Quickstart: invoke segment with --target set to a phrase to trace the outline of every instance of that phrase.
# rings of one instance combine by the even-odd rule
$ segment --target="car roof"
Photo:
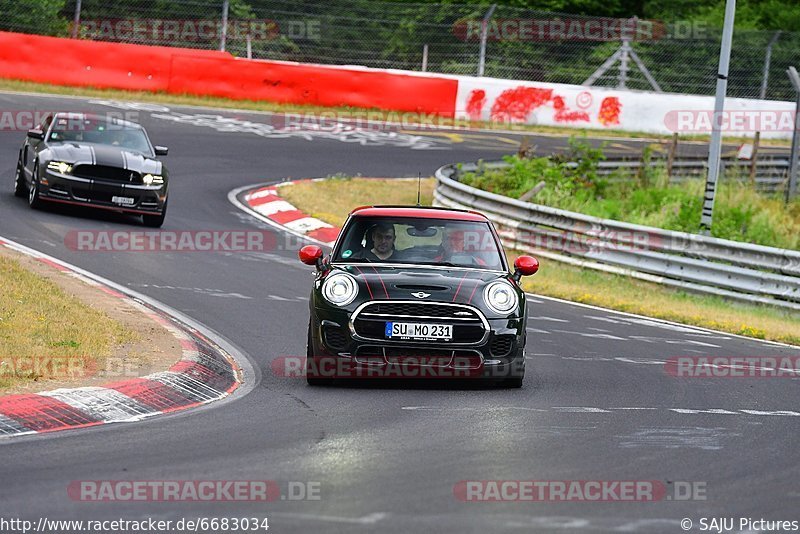
[[[350,215],[356,217],[399,217],[454,220],[463,221],[488,222],[487,218],[478,212],[435,207],[405,206],[363,206],[354,209]]]
[[[120,118],[112,116],[92,113],[72,112],[57,112],[53,119],[86,120],[96,122],[102,122],[122,125],[131,128],[144,129],[140,124],[124,120]]]

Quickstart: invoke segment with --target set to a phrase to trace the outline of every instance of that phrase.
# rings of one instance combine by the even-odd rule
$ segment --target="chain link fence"
[[[74,25],[78,0],[0,0],[0,30],[120,42],[226,50],[239,57],[400,69],[476,76],[481,58],[481,36],[485,34],[485,75],[500,78],[649,90],[702,95],[714,95],[721,30],[691,21],[646,21],[575,16],[501,6],[496,8],[484,27],[482,21],[487,13],[486,5],[385,3],[368,0],[166,0],[80,0],[79,25]],[[756,98],[761,95],[767,51],[772,52],[765,98],[793,101],[794,93],[785,73],[800,48],[800,32],[742,31],[735,32],[728,88],[730,97]]]

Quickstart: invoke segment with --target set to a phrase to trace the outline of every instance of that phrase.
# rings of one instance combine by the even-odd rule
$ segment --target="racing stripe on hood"
[[[119,168],[127,168],[122,151],[115,147],[100,145],[94,145],[92,149],[96,165],[100,165]]]
[[[354,267],[362,277],[363,278],[368,292],[371,300],[375,300],[367,277],[363,276],[364,274],[362,270],[359,267],[355,266]]]
[[[378,270],[378,269],[373,266],[374,267],[372,267],[378,277],[387,299],[390,298],[389,295],[388,291],[384,282],[383,278]]]
[[[465,271],[464,274],[459,282],[458,286],[453,296],[452,302],[456,302],[456,300],[460,291],[465,278],[466,278],[469,273],[469,271]]]
[[[470,304],[474,296],[477,289],[481,284],[481,281],[476,281],[474,285],[473,289],[468,300],[467,299],[467,304]]]

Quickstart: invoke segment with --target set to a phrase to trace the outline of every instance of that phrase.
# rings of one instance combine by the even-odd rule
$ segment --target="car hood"
[[[343,271],[355,276],[359,284],[359,300],[381,300],[385,299],[400,300],[452,302],[481,306],[483,301],[482,296],[482,289],[488,282],[499,279],[508,279],[508,273],[480,269],[444,268],[440,267],[432,268],[417,266],[387,266],[366,263],[357,265],[333,266],[333,271]]]
[[[117,147],[107,145],[89,144],[68,142],[61,144],[48,146],[51,160],[62,161],[73,164],[91,164],[122,168],[143,173],[162,174],[162,163],[158,160],[145,156],[138,152],[121,149]]]

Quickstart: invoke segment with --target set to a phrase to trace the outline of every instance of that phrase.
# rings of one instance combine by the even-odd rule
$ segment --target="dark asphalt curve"
[[[796,349],[540,298],[532,298],[528,353],[530,375],[521,391],[427,386],[308,388],[302,379],[276,377],[269,364],[281,356],[304,355],[311,272],[296,260],[296,243],[279,235],[277,249],[266,253],[170,253],[74,252],[63,244],[69,230],[142,230],[134,218],[64,209],[32,211],[12,194],[12,173],[23,132],[0,130],[0,234],[142,292],[200,321],[242,349],[258,372],[246,377],[256,387],[230,402],[143,422],[0,441],[0,514],[2,518],[91,520],[268,517],[271,532],[435,531],[681,532],[680,519],[690,518],[697,529],[703,516],[797,521],[800,492],[796,455],[800,421],[796,378],[678,379],[665,372],[664,361],[676,355],[770,356],[800,354]],[[430,175],[442,163],[492,158],[515,150],[509,136],[473,132],[460,136],[363,133],[277,132],[264,128],[271,116],[172,107],[167,111],[139,113],[154,142],[170,146],[171,201],[164,230],[224,230],[260,228],[258,223],[234,208],[225,197],[230,190],[248,184],[342,173],[372,176]],[[461,502],[453,492],[460,480],[659,481],[670,491],[691,486],[701,491],[694,500],[666,499],[656,502]],[[286,498],[269,502],[81,502],[66,492],[71,482],[88,481],[276,480]],[[87,101],[0,93],[0,110],[116,109]],[[318,483],[318,500],[290,500],[289,484]],[[559,150],[564,138],[536,137],[539,150]],[[632,141],[614,141],[635,151],[642,146]]]

